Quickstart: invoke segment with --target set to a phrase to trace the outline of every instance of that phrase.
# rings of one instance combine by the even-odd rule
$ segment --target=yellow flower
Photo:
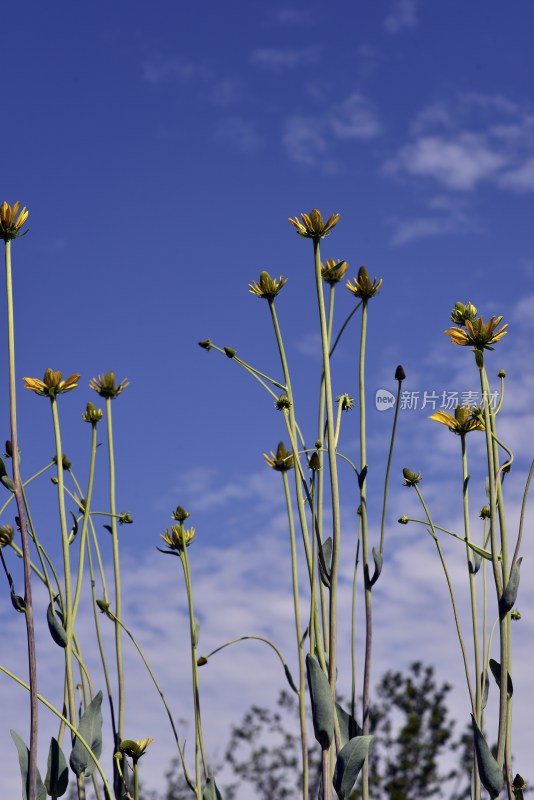
[[[449,336],[452,344],[463,346],[470,346],[478,350],[486,349],[491,350],[495,349],[489,345],[495,343],[507,334],[508,323],[504,324],[499,330],[496,330],[503,317],[501,315],[496,317],[492,316],[486,324],[481,316],[475,320],[465,319],[465,330],[462,328],[454,328],[446,330],[445,334]]]
[[[5,200],[0,207],[0,238],[6,242],[19,236],[19,231],[28,218],[29,212],[25,207],[19,213],[20,205],[19,200],[11,207]]]
[[[155,739],[150,738],[146,738],[141,740],[122,740],[119,747],[121,753],[132,758],[136,761],[144,754],[147,748]]]
[[[95,425],[102,419],[103,413],[101,409],[97,409],[92,403],[88,402],[86,407],[86,411],[82,415],[83,420],[92,424]]]
[[[325,223],[323,217],[318,209],[314,209],[308,214],[301,213],[302,222],[299,221],[297,217],[288,219],[296,229],[296,232],[301,236],[306,238],[319,239],[324,237],[329,234],[340,218],[340,213],[332,214]]]
[[[277,448],[276,455],[271,451],[270,456],[263,454],[264,457],[268,466],[277,471],[283,472],[290,470],[293,466],[294,459],[292,454],[288,453],[283,442],[280,442]]]
[[[372,282],[365,267],[361,266],[358,273],[358,278],[354,278],[352,284],[349,280],[346,285],[347,289],[353,293],[357,297],[364,299],[372,298],[379,290],[384,280],[375,278]]]
[[[59,394],[69,391],[77,386],[81,374],[74,374],[62,381],[62,373],[51,369],[47,369],[42,380],[26,377],[24,379],[25,387],[39,395],[54,398]]]
[[[0,526],[0,549],[5,546],[9,545],[12,541],[14,537],[14,531],[11,525]]]
[[[460,302],[456,302],[454,308],[451,313],[451,321],[456,324],[463,326],[466,320],[472,320],[476,319],[477,309],[470,301],[466,306]]]
[[[124,379],[120,384],[116,385],[114,372],[111,371],[104,375],[100,375],[96,378],[92,378],[89,383],[90,388],[96,391],[101,397],[115,399],[129,384],[128,380]]]
[[[184,548],[184,543],[186,547],[190,545],[195,535],[195,528],[185,529],[181,523],[177,525],[173,525],[170,530],[168,528],[166,531],[161,537],[171,550],[177,550],[182,551]]]
[[[256,296],[272,301],[280,291],[287,281],[287,278],[280,276],[278,280],[271,278],[268,272],[262,271],[260,274],[260,278],[259,282],[253,281],[249,286],[249,291]]]
[[[321,275],[324,281],[332,286],[343,278],[348,268],[348,264],[345,260],[337,261],[330,259],[326,261],[326,265],[321,264]]]
[[[461,406],[461,405],[456,406],[454,416],[445,411],[439,411],[429,416],[429,418],[447,426],[453,433],[460,435],[464,435],[469,432],[475,430],[484,430],[484,423],[478,418],[473,416],[469,405]]]

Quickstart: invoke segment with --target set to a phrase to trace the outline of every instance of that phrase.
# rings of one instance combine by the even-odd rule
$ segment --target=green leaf
[[[78,521],[76,516],[71,510],[70,513],[73,519],[73,527],[69,535],[68,539],[69,545],[72,544],[78,532],[79,524],[78,526]]]
[[[371,736],[359,736],[350,740],[340,751],[337,757],[333,780],[334,788],[340,800],[348,798],[353,788],[362,767],[368,754],[373,737]]]
[[[68,641],[66,632],[60,620],[58,612],[53,610],[52,603],[49,603],[47,611],[47,621],[50,633],[55,643],[64,649],[67,645],[67,641]]]
[[[383,555],[373,546],[372,551],[375,567],[374,573],[370,581],[371,586],[375,584],[379,577],[381,573],[383,566]]]
[[[298,690],[294,682],[293,678],[289,669],[287,665],[285,663],[284,666],[284,671],[288,682],[293,691],[298,694]]]
[[[222,800],[222,797],[216,785],[214,777],[210,776],[204,788],[202,796],[202,800]]]
[[[307,676],[311,700],[312,714],[315,737],[323,749],[328,749],[332,741],[334,732],[334,707],[330,685],[328,679],[317,662],[311,655],[307,654],[306,659]]]
[[[326,588],[330,588],[330,575],[332,552],[332,537],[329,537],[321,544],[322,558],[320,553],[318,559],[320,579]]]
[[[0,478],[1,483],[7,488],[10,492],[15,493],[16,489],[15,485],[11,479],[6,475]]]
[[[522,558],[518,558],[511,570],[508,582],[501,598],[500,608],[501,616],[505,616],[513,607],[515,603],[519,586],[520,574],[520,569]]]
[[[472,714],[472,721],[475,751],[476,752],[478,769],[481,781],[493,800],[498,797],[504,785],[504,778],[502,770],[493,756],[490,749]]]
[[[95,757],[99,759],[102,749],[102,727],[103,721],[101,711],[102,693],[100,690],[87,707],[80,720],[78,726],[78,732],[85,740],[90,747]],[[93,759],[85,746],[84,746],[77,737],[69,759],[70,766],[77,777],[83,774],[86,778],[94,772],[95,764]]]
[[[49,750],[47,774],[45,780],[45,786],[49,795],[53,797],[61,797],[67,791],[69,779],[68,776],[68,768],[66,759],[60,746],[56,739],[52,737]]]
[[[24,598],[16,594],[12,585],[10,591],[11,601],[14,609],[20,613],[25,613],[26,609],[26,604]]]
[[[357,721],[336,702],[335,706],[339,725],[341,741],[341,746],[344,747],[351,739],[362,735],[362,730]]]
[[[481,675],[485,679],[484,686],[484,690],[482,698],[482,709],[486,708],[489,692],[489,678],[487,670]]]
[[[501,684],[501,667],[500,663],[493,659],[489,659],[489,664],[490,668],[498,687],[500,690]],[[509,673],[507,675],[507,691],[508,697],[512,697],[513,693],[513,685],[511,677]]]
[[[25,743],[15,731],[11,729],[10,733],[17,749],[22,780],[22,800],[27,800],[29,793],[29,750]],[[38,768],[37,771],[36,779],[37,793],[37,800],[46,800],[47,794],[45,787],[43,783]]]

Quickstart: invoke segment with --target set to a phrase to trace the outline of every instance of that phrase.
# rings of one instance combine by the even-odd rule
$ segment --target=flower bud
[[[0,549],[4,547],[9,545],[12,541],[14,537],[14,531],[11,525],[4,525],[0,527]]]
[[[421,472],[416,473],[407,468],[403,468],[403,475],[405,479],[403,485],[408,486],[414,486],[421,481]]]
[[[406,525],[409,521],[409,518],[405,515],[404,515],[398,519],[398,523]]]
[[[321,468],[321,464],[319,454],[316,452],[314,452],[311,457],[309,461],[309,467],[312,471],[316,472],[317,471]]]
[[[225,346],[224,349],[225,354],[226,354],[229,359],[233,359],[235,357],[236,353],[237,352],[233,349]]]
[[[206,339],[208,340],[203,340],[198,342],[199,346],[209,351],[212,347],[212,343],[210,339]]]
[[[190,516],[190,512],[185,511],[182,506],[178,505],[175,511],[173,512],[172,517],[175,520],[182,523]]]
[[[402,381],[406,379],[406,374],[402,366],[403,365],[398,365],[396,369],[394,379],[398,381]]]

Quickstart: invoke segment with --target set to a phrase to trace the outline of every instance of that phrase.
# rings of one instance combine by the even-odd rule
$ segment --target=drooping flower
[[[469,432],[475,430],[484,431],[484,425],[480,418],[474,416],[469,405],[457,405],[455,409],[454,416],[445,411],[438,411],[428,417],[429,418],[447,426],[449,430],[458,435],[464,435]]]
[[[42,380],[27,377],[23,378],[26,388],[34,392],[39,395],[54,398],[59,394],[69,391],[76,387],[80,378],[80,374],[73,374],[64,380],[62,380],[62,373],[51,369],[47,369]]]
[[[19,214],[20,202],[18,201],[11,207],[5,200],[0,207],[0,238],[7,242],[21,235],[19,231],[28,218],[29,212],[24,206]]]
[[[288,219],[294,227],[299,235],[305,238],[311,238],[317,240],[323,238],[329,234],[340,218],[340,213],[332,214],[325,223],[321,213],[318,209],[313,209],[309,214],[301,213],[302,223],[297,217]]]
[[[196,530],[195,528],[185,529],[181,523],[180,524],[174,525],[169,529],[166,530],[165,534],[161,534],[161,537],[170,549],[181,551],[192,543]]]
[[[348,268],[348,262],[343,260],[339,261],[336,261],[332,259],[327,259],[325,265],[321,264],[321,276],[323,280],[331,286],[332,286],[339,282],[344,276]]]
[[[140,757],[144,755],[148,746],[155,740],[151,738],[146,738],[139,740],[122,740],[119,747],[120,752],[127,756],[131,757],[135,761],[139,760]]]
[[[414,486],[421,481],[421,472],[414,472],[407,468],[403,468],[402,472],[404,477],[403,486]]]
[[[378,292],[384,280],[375,278],[372,282],[366,269],[363,265],[359,270],[358,274],[358,278],[354,278],[352,284],[350,280],[346,284],[347,289],[353,293],[357,297],[364,299],[370,299]]]
[[[275,298],[280,291],[287,282],[287,278],[280,276],[278,280],[272,278],[267,271],[261,271],[259,282],[253,281],[249,285],[249,291],[253,294],[261,298],[271,301]]]
[[[96,391],[101,397],[114,399],[129,385],[129,381],[124,379],[117,385],[115,381],[115,376],[113,370],[104,375],[100,375],[96,378],[92,378],[89,383],[90,388]]]
[[[507,332],[508,323],[504,324],[499,330],[496,330],[502,320],[502,315],[496,317],[492,316],[486,324],[481,316],[473,320],[465,319],[465,329],[461,328],[454,328],[446,330],[445,334],[449,336],[452,344],[463,346],[470,346],[477,350],[481,350],[486,349],[491,350],[495,349],[490,346],[500,340]]]
[[[276,471],[284,472],[290,470],[293,466],[294,459],[292,454],[288,452],[283,442],[280,442],[277,448],[276,455],[271,451],[270,456],[263,454],[266,461],[267,465]]]

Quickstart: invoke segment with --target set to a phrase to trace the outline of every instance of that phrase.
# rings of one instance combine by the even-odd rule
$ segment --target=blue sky
[[[409,392],[469,391],[478,387],[469,354],[451,346],[443,335],[455,300],[473,301],[485,316],[503,313],[511,331],[491,357],[491,368],[509,370],[508,410],[502,428],[517,451],[517,487],[510,491],[514,515],[534,430],[531,413],[534,264],[531,235],[534,197],[533,7],[525,0],[505,8],[497,2],[442,3],[401,0],[297,4],[289,2],[154,2],[119,1],[87,5],[31,2],[11,8],[3,36],[4,91],[1,118],[5,140],[0,199],[19,200],[30,209],[29,235],[14,244],[18,374],[40,377],[47,367],[82,374],[81,388],[60,399],[66,451],[83,481],[89,433],[78,419],[90,397],[88,379],[111,368],[132,383],[114,405],[119,475],[119,506],[132,513],[136,523],[123,532],[124,559],[150,596],[144,611],[132,604],[131,615],[146,637],[163,603],[178,608],[184,597],[154,547],[178,502],[187,507],[200,534],[194,548],[208,647],[256,625],[274,629],[289,619],[289,584],[260,569],[277,563],[275,534],[283,540],[282,497],[261,456],[284,435],[271,401],[224,357],[199,350],[197,341],[209,337],[270,374],[280,375],[266,304],[248,294],[248,284],[264,269],[289,279],[277,302],[300,404],[316,391],[319,364],[310,243],[296,237],[286,218],[317,206],[326,214],[341,211],[341,221],[322,249],[325,258],[346,258],[351,277],[362,263],[385,282],[371,308],[368,392],[371,451],[380,477],[391,416],[374,410],[375,390],[392,387],[396,364],[404,364]],[[404,607],[404,625],[378,611],[385,633],[377,652],[377,671],[396,660],[440,658],[447,678],[461,685],[455,642],[440,650],[449,616],[445,593],[434,618],[421,613],[422,589],[434,590],[434,553],[420,549],[420,536],[398,531],[392,526],[391,581],[382,591],[396,604],[424,563],[427,577]],[[439,511],[451,513],[437,479],[448,468],[443,486],[455,485],[449,464],[457,441],[425,420],[433,408],[403,412],[391,505],[392,523],[409,505],[398,476],[405,463],[429,475],[429,492]],[[47,402],[20,390],[22,464],[28,475],[43,464],[53,449]],[[244,665],[232,695],[217,701],[216,681],[206,692],[219,707],[218,737],[256,695],[252,684],[243,693]],[[357,328],[353,326],[338,354],[334,392],[356,393]],[[158,644],[158,664],[171,682],[175,642]],[[356,415],[347,417],[347,453],[357,453]],[[398,629],[412,644],[405,655],[387,646]],[[353,297],[340,288],[337,303],[341,320],[353,306]],[[314,407],[302,411],[301,422],[313,441]],[[226,574],[232,577],[226,614],[219,606]],[[263,682],[276,697],[278,674],[267,670]],[[164,744],[151,763],[164,766],[171,754]],[[5,595],[0,614],[16,629]],[[226,679],[237,666],[220,658]],[[291,649],[291,627],[278,635]],[[35,497],[46,509],[48,487]],[[152,730],[138,730],[133,738],[158,735]],[[348,525],[353,500],[344,501]],[[135,720],[153,720],[146,709]],[[276,596],[286,603],[273,611]]]

